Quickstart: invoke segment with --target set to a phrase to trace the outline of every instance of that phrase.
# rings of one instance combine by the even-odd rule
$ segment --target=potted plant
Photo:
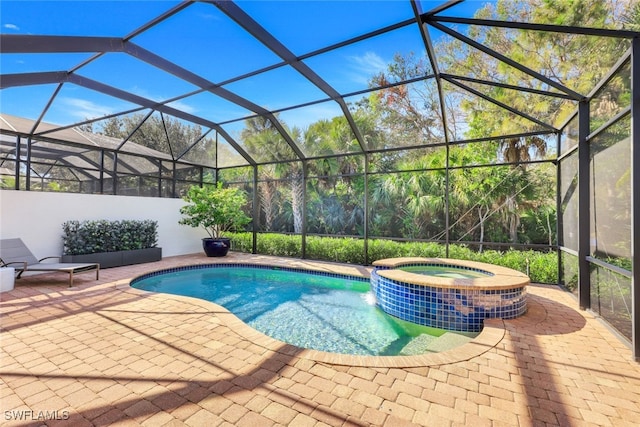
[[[190,187],[187,193],[183,198],[188,204],[182,207],[179,212],[185,216],[178,223],[195,227],[203,227],[210,236],[202,239],[203,248],[207,256],[214,257],[225,256],[230,248],[230,238],[223,236],[227,231],[234,231],[250,222],[251,218],[244,213],[243,208],[247,203],[246,193],[242,189],[231,187],[223,188],[221,182],[214,186],[207,186],[203,187],[195,186]]]

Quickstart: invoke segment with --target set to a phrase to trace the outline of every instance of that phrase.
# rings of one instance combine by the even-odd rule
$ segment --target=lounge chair
[[[100,264],[96,263],[71,263],[49,262],[41,262],[47,259],[62,258],[58,256],[53,256],[37,259],[20,238],[13,238],[11,239],[0,239],[0,267],[13,267],[19,274],[15,277],[19,279],[24,272],[49,272],[54,271],[67,273],[69,276],[69,287],[73,286],[74,273],[92,271],[96,270],[96,281],[99,277]]]

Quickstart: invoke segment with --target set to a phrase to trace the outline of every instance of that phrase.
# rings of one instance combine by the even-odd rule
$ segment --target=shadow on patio
[[[454,363],[411,368],[338,365],[307,358],[306,351],[285,344],[265,345],[258,332],[251,336],[231,314],[213,304],[190,298],[146,293],[127,287],[128,280],[149,270],[209,261],[201,256],[168,258],[152,266],[109,269],[99,282],[82,281],[72,290],[44,276],[19,283],[15,290],[2,296],[2,370],[2,405],[10,416],[27,411],[68,411],[70,420],[48,420],[47,424],[108,425],[121,421],[136,425],[211,425],[225,422],[238,426],[273,425],[436,425],[533,425],[542,421],[550,424],[631,425],[640,422],[640,367],[631,360],[631,352],[591,315],[576,310],[572,297],[554,286],[530,286],[530,311],[521,318],[504,321],[504,336],[495,347],[486,347],[482,354]],[[14,416],[7,425],[27,425],[39,420],[16,420]],[[278,262],[294,264],[301,261],[282,259]],[[229,261],[251,257],[234,256]]]

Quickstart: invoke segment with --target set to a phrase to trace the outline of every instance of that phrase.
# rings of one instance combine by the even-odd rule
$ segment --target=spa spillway
[[[378,305],[384,312],[404,320],[427,326],[457,331],[476,332],[482,330],[484,319],[491,318],[501,318],[506,319],[518,317],[526,312],[526,287],[530,282],[529,277],[521,272],[503,267],[484,263],[451,259],[429,258],[394,258],[374,261],[374,270],[371,275],[371,289],[375,296]]]

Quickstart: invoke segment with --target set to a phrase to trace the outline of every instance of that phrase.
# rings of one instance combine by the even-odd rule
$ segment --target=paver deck
[[[333,358],[280,343],[258,334],[215,304],[184,297],[148,293],[129,288],[131,278],[153,270],[198,263],[254,261],[335,270],[350,274],[369,274],[363,267],[232,253],[223,259],[211,259],[199,254],[166,258],[156,263],[102,270],[99,282],[90,274],[76,276],[74,288],[67,288],[66,275],[45,274],[19,279],[14,290],[0,294],[0,388],[1,424],[11,426],[43,425],[240,426],[369,426],[527,426],[562,425],[640,426],[640,365],[632,360],[631,350],[589,312],[579,311],[574,297],[555,286],[530,285],[528,314],[516,319],[492,323],[478,348],[461,356],[448,354],[422,360],[378,361],[369,367],[361,359]]]

